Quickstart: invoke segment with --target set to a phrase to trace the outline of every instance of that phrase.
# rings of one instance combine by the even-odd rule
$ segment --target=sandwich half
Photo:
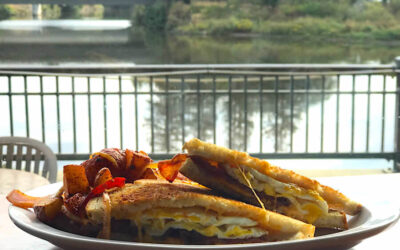
[[[361,205],[335,190],[316,181],[295,173],[272,165],[267,161],[252,157],[246,153],[233,150],[196,139],[192,139],[184,144],[183,149],[187,151],[189,157],[179,170],[185,176],[209,188],[219,191],[222,195],[271,210],[322,228],[348,229],[346,214],[355,215],[361,210]]]
[[[222,244],[259,242],[301,239],[313,237],[315,227],[294,219],[244,203],[212,195],[212,190],[193,185],[170,183],[166,181],[148,180],[139,180],[132,184],[127,184],[122,188],[110,191],[104,196],[91,199],[86,207],[86,214],[90,223],[94,225],[103,225],[103,233],[107,234],[106,230],[111,230],[111,239],[115,238],[113,234],[122,228],[130,234],[130,240],[145,242],[193,244]],[[104,229],[104,225],[110,225],[108,229]],[[118,227],[122,223],[125,227]]]

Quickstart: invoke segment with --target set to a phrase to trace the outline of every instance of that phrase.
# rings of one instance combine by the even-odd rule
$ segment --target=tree
[[[9,19],[12,15],[12,12],[9,6],[5,5],[0,5],[0,20],[5,20]]]

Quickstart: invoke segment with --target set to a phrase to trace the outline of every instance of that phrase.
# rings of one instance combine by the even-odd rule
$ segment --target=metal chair
[[[32,171],[37,174],[40,174],[39,171],[41,170],[41,175],[46,178],[52,183],[56,182],[57,174],[57,158],[51,149],[44,143],[34,139],[23,137],[0,137],[0,167],[13,168],[20,170],[24,170],[28,172]],[[31,167],[33,161],[33,170]]]

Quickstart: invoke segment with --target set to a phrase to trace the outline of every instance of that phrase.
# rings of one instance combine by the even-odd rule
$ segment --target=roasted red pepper
[[[86,196],[85,200],[81,203],[80,210],[84,209],[89,201],[93,198],[102,194],[106,189],[110,189],[116,187],[122,187],[125,185],[125,181],[126,179],[122,177],[116,177],[96,187]]]
[[[125,185],[125,178],[123,177],[116,177],[96,187],[90,192],[88,196],[90,197],[91,196],[92,198],[103,193],[106,189],[110,189],[116,187],[121,187]]]
[[[36,197],[30,196],[24,193],[19,190],[13,190],[6,196],[7,200],[15,206],[17,206],[23,208],[30,208],[34,207],[35,203],[44,200],[48,198],[48,196],[44,197]]]

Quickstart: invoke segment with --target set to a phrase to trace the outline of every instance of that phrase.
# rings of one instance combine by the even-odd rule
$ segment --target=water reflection
[[[183,141],[193,137],[198,137],[211,142],[215,141],[219,144],[246,151],[257,152],[347,152],[351,151],[364,152],[370,150],[377,152],[386,150],[393,146],[393,141],[387,140],[387,136],[393,135],[394,115],[389,115],[393,110],[394,94],[369,94],[365,92],[364,85],[368,80],[364,77],[355,77],[355,95],[345,89],[352,84],[352,77],[326,77],[316,76],[311,78],[301,77],[294,78],[282,77],[278,79],[264,77],[260,87],[260,78],[232,78],[231,84],[228,78],[216,78],[214,91],[214,78],[204,77],[191,83],[185,82],[185,94],[173,92],[182,87],[182,79],[168,79],[168,90],[164,79],[154,79],[154,92],[152,101],[148,100],[148,107],[153,110],[153,118],[147,116],[145,127],[150,128],[154,120],[154,152],[179,152]],[[374,88],[378,88],[383,78],[374,79]],[[151,131],[147,135],[151,141]],[[150,82],[142,82],[144,86]],[[244,87],[246,80],[247,88]],[[382,103],[385,98],[386,104]]]

